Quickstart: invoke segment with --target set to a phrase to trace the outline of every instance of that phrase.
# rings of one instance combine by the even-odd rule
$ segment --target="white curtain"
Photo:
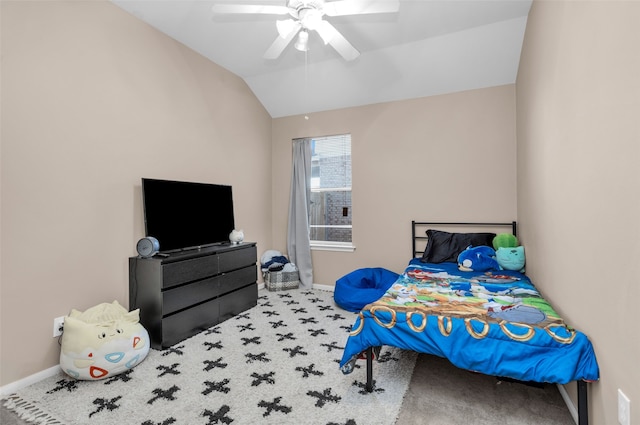
[[[311,175],[311,139],[294,139],[293,144],[293,161],[290,198],[287,247],[290,261],[298,267],[301,285],[306,288],[311,288],[313,283],[309,228],[310,183]]]

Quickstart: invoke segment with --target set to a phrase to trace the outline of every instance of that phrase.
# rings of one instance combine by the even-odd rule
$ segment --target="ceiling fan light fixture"
[[[309,50],[308,43],[309,33],[305,30],[299,32],[298,39],[294,46],[297,50],[305,52]]]
[[[298,12],[298,15],[303,27],[310,30],[315,30],[321,25],[322,19],[322,13],[320,10],[312,8],[304,8]]]

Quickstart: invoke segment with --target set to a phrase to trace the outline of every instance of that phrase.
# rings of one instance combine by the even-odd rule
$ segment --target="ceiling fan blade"
[[[268,48],[263,57],[266,59],[277,59],[284,50],[291,42],[300,30],[302,26],[299,21],[295,25],[292,29],[285,37],[278,36],[269,48]]]
[[[360,0],[356,1],[352,0],[337,0],[339,1],[326,2],[323,7],[324,13],[328,16],[339,16],[361,14],[390,13],[398,12],[400,5],[398,0]]]
[[[328,22],[323,20],[320,26],[316,30],[326,44],[330,44],[347,62],[355,59],[360,55],[359,51],[352,46],[346,39],[333,25]]]
[[[271,5],[249,5],[227,4],[214,4],[212,7],[212,12],[219,14],[270,14],[281,15],[288,14],[290,9],[285,6]]]

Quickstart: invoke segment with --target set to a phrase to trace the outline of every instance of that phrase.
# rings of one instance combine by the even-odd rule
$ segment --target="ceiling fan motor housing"
[[[304,27],[310,29],[314,29],[313,26],[318,24],[324,14],[323,10],[324,0],[287,0],[286,6],[290,9],[289,13],[293,18],[298,19],[302,22]],[[306,24],[310,25],[311,27],[304,25]]]

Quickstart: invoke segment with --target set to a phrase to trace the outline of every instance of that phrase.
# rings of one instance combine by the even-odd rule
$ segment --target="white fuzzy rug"
[[[296,290],[277,292],[260,290],[258,306],[246,312],[163,351],[151,350],[145,361],[129,372],[101,381],[77,381],[62,373],[26,388],[6,400],[5,405],[33,423],[76,425],[129,424],[135,425],[286,424],[350,425],[394,425],[415,364],[417,354],[384,346],[379,361],[374,361],[374,392],[365,393],[366,367],[363,359],[353,373],[344,376],[340,371],[338,364],[355,315],[339,308],[334,302],[332,292]]]

